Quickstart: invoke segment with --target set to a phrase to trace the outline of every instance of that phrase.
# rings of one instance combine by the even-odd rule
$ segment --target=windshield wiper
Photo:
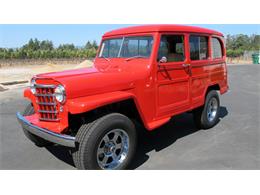
[[[142,58],[147,58],[147,56],[144,56],[139,55],[131,57],[130,57],[125,60],[128,61],[133,59]]]
[[[103,58],[109,62],[112,61],[110,59],[102,55],[102,56],[99,57],[102,58]]]

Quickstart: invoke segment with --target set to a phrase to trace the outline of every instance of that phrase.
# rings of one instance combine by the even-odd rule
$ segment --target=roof
[[[142,33],[161,32],[183,32],[202,33],[211,34],[221,36],[223,36],[223,34],[214,30],[212,30],[204,28],[192,26],[178,25],[144,25],[140,26],[135,26],[123,28],[118,29],[114,30],[108,32],[103,35],[105,37],[110,36],[121,35],[138,33]]]

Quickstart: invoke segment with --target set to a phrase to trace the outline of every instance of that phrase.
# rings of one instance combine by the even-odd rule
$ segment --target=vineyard
[[[41,41],[37,39],[30,39],[29,42],[20,48],[0,48],[0,59],[51,59],[56,58],[54,59],[75,58],[91,58],[95,57],[96,53],[98,47],[96,41],[93,41],[92,43],[88,41],[84,47],[77,47],[73,45],[75,44],[62,44],[55,48],[52,42],[47,40]]]
[[[0,48],[0,59],[7,59],[5,60],[12,59],[64,59],[87,58],[95,58],[98,47],[96,41],[90,42],[89,40],[84,47],[77,47],[73,44],[62,44],[57,47],[54,47],[53,42],[48,40],[39,41],[38,39],[30,39],[28,43],[23,46],[19,48]],[[235,58],[243,56],[245,52],[252,51],[260,51],[260,35],[252,35],[248,36],[248,35],[239,34],[237,35],[227,35],[226,38],[227,57],[231,58]]]

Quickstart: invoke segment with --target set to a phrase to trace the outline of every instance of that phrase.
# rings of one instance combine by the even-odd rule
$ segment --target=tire
[[[41,147],[53,145],[54,144],[37,136],[31,133],[27,130],[23,128],[24,133],[26,137],[36,145],[36,146]],[[34,109],[31,103],[29,103],[25,109],[23,113],[23,116],[29,116],[35,113]]]
[[[216,125],[219,121],[220,102],[218,94],[215,90],[212,90],[208,92],[205,100],[205,104],[201,107],[194,110],[193,113],[194,120],[195,124],[198,129],[208,129]],[[207,111],[212,110],[209,112]]]
[[[135,126],[133,122],[127,117],[121,114],[117,113],[111,113],[99,118],[92,122],[87,124],[83,124],[79,129],[76,138],[77,148],[72,152],[72,156],[74,161],[75,166],[79,169],[88,169],[92,170],[105,169],[115,169],[119,170],[123,169],[127,169],[131,162],[133,158],[135,153],[137,140],[137,136]],[[117,146],[121,145],[121,148],[117,148]],[[113,160],[115,159],[121,159],[119,160]],[[112,155],[109,157],[107,156]]]

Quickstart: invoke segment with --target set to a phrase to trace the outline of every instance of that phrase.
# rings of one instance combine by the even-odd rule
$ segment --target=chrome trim
[[[123,37],[122,42],[122,43],[119,50],[117,58],[118,57],[119,58],[121,54],[122,49],[125,38],[126,37]]]
[[[126,131],[122,129],[114,129],[110,131],[102,138],[102,139],[99,144],[97,151],[97,160],[98,164],[101,169],[115,169],[121,165],[127,157],[128,156],[130,141],[129,142],[129,137]]]
[[[59,85],[55,88],[54,93],[54,94],[56,101],[62,104],[64,104],[66,101],[66,91],[64,86],[63,85]],[[63,101],[61,101],[61,102],[57,100],[56,95],[58,94],[63,95]],[[62,93],[56,93],[55,90],[60,87],[61,87],[62,89]]]
[[[56,85],[48,85],[38,84],[34,84],[35,88],[52,88],[52,89],[56,88]]]
[[[61,145],[69,147],[75,147],[75,137],[70,136],[68,135],[55,133],[47,129],[39,127],[35,125],[34,125],[27,120],[18,112],[16,114],[18,120],[22,127],[31,133],[48,141]]]
[[[52,106],[56,106],[58,104],[54,102],[55,103],[51,103],[45,102],[47,103],[43,102],[36,101],[37,104],[42,105]]]
[[[61,119],[59,118],[54,119],[48,118],[47,118],[39,117],[39,120],[50,121],[59,121]]]
[[[181,65],[185,68],[190,67],[190,64],[183,64]]]
[[[35,88],[38,89],[35,95],[37,97],[36,99],[36,103],[38,106],[38,113],[40,113],[39,120],[44,121],[53,121],[51,122],[59,121],[58,116],[57,116],[59,112],[57,109],[58,101],[57,103],[56,97],[55,90],[57,87],[56,85],[40,84],[35,84]],[[44,114],[50,114],[50,117],[49,115],[47,116]]]
[[[214,97],[210,99],[207,105],[207,118],[209,122],[211,122],[215,120],[217,115],[219,104],[218,106],[218,102],[216,98]]]
[[[36,93],[35,96],[44,97],[55,97],[55,95],[53,94],[44,94]]]
[[[43,113],[57,114],[58,113],[57,109],[56,111],[52,111],[42,110],[38,110],[38,112]]]

